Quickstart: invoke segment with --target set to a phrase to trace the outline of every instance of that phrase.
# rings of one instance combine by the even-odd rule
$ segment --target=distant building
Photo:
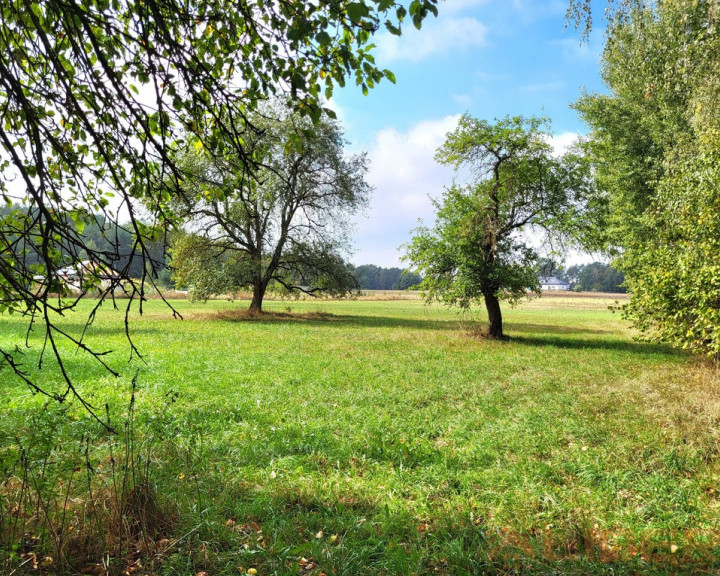
[[[555,277],[540,277],[538,280],[542,291],[570,291],[570,284],[563,281]]]
[[[92,277],[100,280],[100,289],[106,289],[119,282],[120,274],[111,268],[88,260],[84,260],[74,265],[59,269],[57,273],[62,282],[66,284],[71,290],[81,291],[83,283],[84,277]]]

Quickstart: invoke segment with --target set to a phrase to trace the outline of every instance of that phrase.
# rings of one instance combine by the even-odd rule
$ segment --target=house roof
[[[538,282],[542,285],[556,285],[569,286],[570,284],[559,279],[555,277],[540,277]]]
[[[83,273],[91,273],[96,274],[98,278],[105,279],[111,279],[121,276],[118,272],[109,267],[101,265],[89,260],[84,260],[77,263],[57,270],[57,275],[72,278]]]

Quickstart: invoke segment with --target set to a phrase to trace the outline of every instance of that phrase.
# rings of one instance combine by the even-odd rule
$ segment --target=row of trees
[[[625,275],[610,264],[599,262],[592,262],[594,263],[573,265],[563,270],[558,271],[555,275],[559,278],[571,284],[571,289],[579,291],[590,292],[624,293],[628,291],[623,284],[625,280]]]
[[[566,268],[552,259],[543,257],[538,260],[539,268],[539,275],[546,277],[556,277],[570,284],[574,291],[592,292],[625,293],[627,291],[624,285],[625,275],[611,264],[600,262],[573,265]]]
[[[355,267],[354,271],[358,282],[361,289],[368,290],[405,290],[414,287],[422,281],[422,277],[418,274],[407,271],[397,267],[385,268],[370,264]]]
[[[237,257],[222,257],[213,258],[202,241],[195,237],[182,236],[175,244],[173,264],[179,266],[172,278],[173,285],[179,288],[189,288],[191,298],[204,299],[212,295],[230,294],[246,290],[254,291],[253,276]],[[355,267],[351,264],[339,261],[337,267],[339,273],[335,277],[334,290],[329,290],[323,276],[310,272],[314,261],[308,260],[303,268],[306,273],[301,279],[308,285],[300,285],[293,290],[277,282],[271,282],[266,287],[267,292],[286,294],[295,293],[334,295],[345,295],[361,290],[407,290],[419,285],[422,280],[420,275],[396,267],[386,268],[370,264]],[[253,307],[251,302],[251,310],[261,311],[261,308]]]

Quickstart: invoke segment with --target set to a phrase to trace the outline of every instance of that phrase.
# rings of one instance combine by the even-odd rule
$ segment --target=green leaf
[[[364,3],[360,2],[351,2],[346,5],[345,9],[348,16],[354,23],[360,22],[364,18],[369,15],[369,9]]]
[[[326,46],[330,44],[331,43],[331,39],[330,35],[326,32],[324,31],[320,31],[316,36],[316,41],[320,44],[324,46]]]
[[[389,21],[385,21],[385,25],[388,31],[393,35],[397,36],[401,36],[401,30],[400,28],[393,25],[394,24]]]

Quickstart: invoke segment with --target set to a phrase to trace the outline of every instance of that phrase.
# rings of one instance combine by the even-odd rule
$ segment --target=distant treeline
[[[622,284],[625,279],[625,275],[608,264],[599,262],[592,262],[594,263],[575,265],[571,266],[565,270],[556,270],[553,275],[571,284],[571,288],[576,291],[622,293],[626,293],[626,289]]]
[[[112,268],[119,270],[126,268],[129,276],[139,279],[142,275],[143,260],[134,248],[134,234],[129,230],[112,222],[99,214],[92,217],[79,234],[83,239],[86,246],[103,254]],[[405,271],[400,268],[385,268],[369,264],[356,267],[348,264],[354,271],[360,288],[366,290],[404,290],[412,287],[422,281],[422,276]],[[171,271],[171,264],[162,241],[146,242],[146,248],[154,263],[159,276],[156,280],[161,287],[170,288],[174,287]],[[0,219],[16,210],[27,214],[27,208],[20,206],[0,206]],[[76,254],[66,254],[68,264],[86,259],[88,254],[83,252]],[[29,249],[25,257],[30,264],[40,258]]]
[[[355,274],[361,288],[365,290],[404,290],[412,287],[421,282],[422,278],[420,275],[405,271],[400,268],[384,268],[370,264],[354,267]]]

